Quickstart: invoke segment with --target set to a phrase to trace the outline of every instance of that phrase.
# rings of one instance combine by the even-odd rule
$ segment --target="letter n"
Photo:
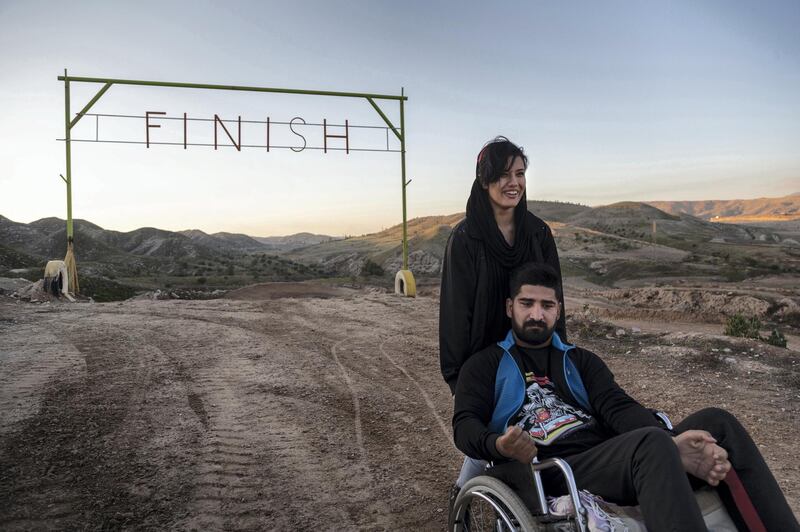
[[[236,149],[241,152],[241,116],[238,117],[238,143],[235,141],[230,133],[227,129],[223,122],[216,113],[214,116],[214,145],[215,151],[218,147],[218,131],[217,124],[219,124],[227,135]]]

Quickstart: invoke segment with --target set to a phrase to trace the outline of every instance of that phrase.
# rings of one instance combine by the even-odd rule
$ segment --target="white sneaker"
[[[587,513],[588,527],[591,532],[628,532],[628,528],[624,524],[620,518],[610,515],[600,504],[606,502],[600,497],[592,494],[585,490],[579,490],[579,496],[580,500]],[[574,506],[569,495],[558,497],[548,497],[548,508],[553,515],[560,516],[566,516],[575,514]]]

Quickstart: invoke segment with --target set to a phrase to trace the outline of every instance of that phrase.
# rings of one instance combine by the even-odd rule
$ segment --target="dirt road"
[[[437,529],[442,523],[446,489],[456,470],[458,458],[449,437],[450,398],[436,369],[434,300],[354,295],[343,299],[283,299],[259,302],[228,301],[144,301],[91,306],[3,308],[2,449],[2,528],[54,527],[89,528],[126,526],[191,529],[263,528],[286,529]]]
[[[131,301],[102,304],[33,305],[0,298],[0,529],[13,530],[37,528],[261,529],[443,530],[447,492],[460,466],[460,455],[452,446],[450,432],[451,398],[438,370],[437,323],[438,300],[432,296],[406,299],[375,291],[342,289],[326,295],[317,288],[306,298],[301,290],[285,294],[265,289],[261,296],[203,301]],[[592,323],[589,317],[570,322],[577,340],[605,356],[620,383],[643,402],[660,405],[677,418],[700,406],[728,404],[755,435],[795,509],[800,508],[800,472],[794,457],[796,446],[790,436],[800,432],[800,381],[795,353],[765,349],[760,367],[754,364],[748,343],[736,343],[730,356],[742,358],[738,366],[704,358],[695,341],[656,335],[614,337],[611,326]],[[784,376],[741,390],[728,385],[752,372],[768,376],[780,371]]]

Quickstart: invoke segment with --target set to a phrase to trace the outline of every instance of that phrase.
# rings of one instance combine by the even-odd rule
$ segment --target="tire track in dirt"
[[[142,429],[146,421],[138,410],[158,361],[136,333],[109,325],[83,324],[80,330],[58,323],[53,326],[60,332],[57,346],[64,345],[76,349],[85,362],[85,371],[79,376],[46,375],[41,409],[3,443],[0,468],[3,472],[0,489],[5,527],[17,529],[39,528],[116,528],[133,518],[141,521],[148,514],[140,512],[142,498],[129,493],[123,479],[125,469],[132,466],[141,473],[154,473],[137,460],[135,450],[148,431],[121,431],[122,427]],[[121,351],[131,357],[117,357]],[[41,508],[31,513],[30,508]]]
[[[347,369],[359,398],[364,441],[373,475],[382,481],[375,488],[375,493],[385,497],[391,506],[395,520],[390,529],[439,530],[445,525],[442,516],[447,504],[447,491],[463,459],[431,412],[431,407],[451,404],[449,393],[439,374],[437,360],[430,356],[435,349],[432,333],[436,322],[420,309],[430,305],[430,301],[411,302],[389,295],[376,295],[346,303],[348,319],[335,329],[336,334],[347,334],[347,349],[337,349],[338,359]],[[326,318],[336,311],[336,301],[308,303],[302,325],[306,330],[314,332],[325,329]],[[418,387],[380,352],[379,345],[383,342],[384,351],[417,380]],[[419,393],[420,387],[429,396],[429,404]],[[395,401],[396,393],[403,390],[403,401]],[[399,338],[397,346],[388,343]],[[437,422],[438,428],[434,429],[430,422]],[[306,309],[292,309],[300,313]],[[420,512],[412,508],[426,508]]]
[[[390,295],[371,296],[347,302],[347,319],[335,328],[331,327],[330,316],[341,312],[342,301],[304,301],[292,306],[284,320],[300,324],[305,331],[309,348],[330,350],[330,343],[326,343],[324,336],[337,335],[337,358],[350,377],[353,393],[358,397],[363,439],[371,474],[378,481],[373,488],[374,497],[384,498],[391,509],[385,516],[388,529],[417,530],[440,530],[444,525],[440,514],[446,506],[447,489],[456,473],[458,454],[449,442],[451,438],[429,432],[431,414],[417,387],[381,354],[378,345],[387,334],[395,336],[412,330],[423,338],[435,325],[435,320],[427,319],[427,313],[416,314],[417,305]],[[390,355],[396,363],[403,366],[410,361],[422,371],[438,378],[438,369],[428,356],[431,346],[424,342],[425,349],[420,350],[416,347],[410,351],[404,346]],[[343,378],[339,378],[338,388],[350,393]],[[432,405],[436,387],[432,384],[429,396]],[[449,404],[449,394],[441,398],[445,404]],[[352,428],[352,416],[344,421]],[[422,380],[417,379],[422,389],[426,388]],[[341,343],[341,335],[346,335],[345,344]],[[440,382],[440,391],[447,390]],[[443,455],[454,459],[442,459]],[[430,301],[422,300],[424,306]],[[403,323],[398,325],[400,315]]]
[[[262,305],[215,302],[135,302],[70,309],[48,315],[55,322],[71,322],[80,347],[103,355],[89,364],[95,369],[90,392],[101,398],[104,383],[122,387],[122,395],[111,390],[105,398],[115,406],[132,396],[131,414],[113,422],[103,447],[87,446],[80,460],[106,455],[114,475],[101,477],[114,503],[94,506],[78,519],[96,528],[333,530],[441,529],[442,523],[436,507],[445,504],[449,465],[441,462],[442,438],[428,432],[430,414],[418,391],[425,381],[408,368],[408,360],[420,360],[419,354],[402,350],[388,354],[419,382],[410,382],[378,350],[381,322],[393,323],[413,305],[392,298],[387,305],[372,304],[366,300],[275,300]],[[23,502],[19,496],[9,504],[32,509],[31,517],[46,516],[45,521],[13,525],[17,528],[77,527],[75,517],[56,518],[75,508],[87,507],[85,498],[65,492],[62,504],[45,511],[54,500],[41,497]],[[77,393],[72,401],[48,404],[51,418],[81,415]],[[344,328],[333,328],[331,319],[348,308]],[[429,323],[411,320],[417,330],[429,331]],[[153,371],[149,376],[137,373],[143,364]],[[79,464],[68,454],[66,461],[73,469]],[[0,478],[0,492],[12,484]],[[100,422],[105,412],[98,409],[95,419]],[[77,441],[73,429],[67,439]]]
[[[237,414],[243,409],[231,384],[234,379],[226,367],[216,367],[193,379],[193,391],[191,396],[196,404],[202,405],[205,413],[205,430],[193,452],[197,459],[193,474],[195,488],[189,510],[190,517],[180,527],[219,530],[224,529],[257,527],[257,520],[253,521],[249,517],[260,517],[260,502],[257,495],[261,486],[260,478],[261,468],[255,452],[247,437],[248,425],[240,421]]]
[[[415,385],[442,432],[445,440],[454,446],[451,431],[440,417],[433,402],[428,394],[418,381],[402,366],[395,361],[386,351],[384,347],[388,339],[379,344],[379,350],[383,357],[391,363],[396,368],[400,371]]]
[[[13,330],[0,330],[3,340],[0,346],[0,435],[4,434],[12,429],[15,424],[35,415],[42,406],[42,392],[48,381],[55,377],[77,377],[85,373],[85,363],[80,353],[73,347],[54,334],[48,319],[34,324],[22,324]]]
[[[337,354],[338,348],[348,340],[344,339],[336,343],[331,348],[331,353],[346,383],[352,397],[354,411],[353,418],[354,428],[355,432],[356,444],[360,452],[362,460],[366,461],[367,453],[364,444],[361,422],[361,413],[358,395],[354,387],[353,382],[347,370],[340,360]]]
[[[307,393],[299,383],[310,378],[307,368],[317,366],[328,367],[335,372],[338,368],[332,358],[326,357],[330,344],[320,351],[306,352],[305,334],[297,333],[294,338],[284,338],[279,347],[264,342],[264,337],[251,326],[236,328],[227,319],[225,324],[213,324],[204,319],[204,338],[194,339],[204,344],[206,360],[197,369],[186,363],[185,368],[193,383],[192,390],[208,414],[208,430],[198,443],[196,476],[198,488],[189,512],[193,517],[181,521],[181,528],[288,529],[316,527],[325,529],[336,523],[336,528],[363,529],[383,528],[373,518],[389,513],[381,501],[373,500],[370,488],[374,481],[362,460],[350,461],[360,455],[343,453],[341,443],[351,414],[340,408],[341,403]],[[336,435],[324,440],[314,437],[314,430],[304,423],[310,408],[321,409],[321,418],[335,421]],[[161,334],[162,349],[176,351],[169,343],[183,345],[186,340]],[[271,501],[282,501],[286,508],[277,510]],[[187,352],[179,359],[188,360],[191,356]],[[339,394],[340,386],[330,391]],[[306,388],[313,391],[312,380]],[[172,318],[186,320],[185,315]]]
[[[251,420],[247,415],[252,409],[242,389],[242,373],[239,367],[241,360],[236,351],[236,345],[247,351],[251,343],[248,338],[242,338],[240,329],[229,323],[219,323],[211,319],[200,319],[179,313],[163,320],[152,333],[151,340],[169,356],[184,387],[182,394],[202,428],[196,440],[184,442],[180,451],[191,458],[191,468],[182,476],[195,487],[187,503],[186,515],[176,524],[179,529],[262,529],[264,521],[269,513],[263,497],[264,479],[269,477],[269,472],[265,470],[253,438]],[[170,335],[174,323],[181,323],[188,331],[198,331],[194,326],[186,327],[186,322],[203,321],[202,333]],[[234,349],[232,356],[222,358],[219,347],[229,343]],[[158,452],[169,453],[169,448],[165,447]]]

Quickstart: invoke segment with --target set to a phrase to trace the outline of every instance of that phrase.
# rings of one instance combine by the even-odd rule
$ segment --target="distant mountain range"
[[[706,220],[715,220],[734,221],[738,218],[744,221],[754,221],[758,220],[769,221],[800,219],[800,193],[796,193],[776,198],[761,198],[745,200],[717,200],[695,201],[655,201],[647,203],[663,211],[673,214],[684,213]]]
[[[321,235],[304,232],[286,236],[258,237],[252,237],[244,234],[223,232],[209,234],[196,229],[179,231],[179,233],[204,246],[221,251],[234,252],[288,251],[303,247],[342,238],[326,235]]]
[[[645,203],[623,202],[594,208],[577,204],[540,201],[532,201],[527,203],[530,211],[549,222],[557,240],[559,251],[569,258],[573,252],[582,262],[587,256],[588,249],[595,258],[605,257],[626,249],[639,249],[654,242],[661,246],[668,246],[685,251],[694,250],[702,243],[733,244],[771,243],[776,244],[783,242],[790,246],[798,245],[796,231],[782,232],[771,229],[709,222],[684,213],[670,214]],[[402,225],[397,225],[381,232],[337,241],[324,243],[289,252],[285,256],[302,263],[324,264],[327,268],[358,275],[366,260],[377,263],[387,271],[397,271],[401,265],[401,251]],[[438,275],[447,239],[453,226],[465,217],[462,212],[454,215],[421,217],[409,221],[409,268],[416,273]],[[710,246],[699,252],[718,253],[717,249]]]
[[[792,215],[799,212],[800,194],[781,198],[712,202],[623,202],[594,208],[572,203],[530,201],[527,208],[550,223],[556,238],[563,268],[567,274],[587,276],[603,282],[612,282],[616,271],[627,276],[664,275],[667,266],[671,275],[699,270],[707,273],[723,267],[756,272],[748,263],[729,259],[736,253],[774,271],[794,271],[800,251],[800,225],[756,225],[714,223],[700,217],[759,215]],[[400,224],[377,233],[344,238],[306,233],[280,237],[259,237],[230,233],[209,234],[196,229],[174,232],[147,227],[128,232],[106,230],[85,220],[75,220],[76,254],[82,274],[140,286],[142,282],[201,282],[208,286],[226,286],[262,280],[292,280],[330,276],[357,276],[366,272],[391,274],[402,267],[402,228]],[[38,277],[46,260],[64,257],[66,240],[64,219],[46,218],[25,225],[0,216],[0,276]],[[463,212],[450,215],[421,217],[408,221],[410,269],[419,276],[438,276],[446,243],[453,226],[463,218]],[[694,267],[680,262],[688,257],[698,264]],[[653,256],[670,258],[653,262]],[[740,250],[759,245],[744,254]]]
[[[221,233],[210,235],[199,230],[190,230],[175,232],[146,227],[127,232],[107,230],[85,220],[75,219],[74,223],[76,255],[84,270],[92,274],[115,277],[128,277],[154,274],[181,275],[199,275],[219,271],[238,271],[239,263],[253,253],[274,254],[303,246],[313,237],[321,241],[331,240],[335,237],[303,233],[297,236],[287,236],[272,244],[260,242],[256,239],[243,234]],[[66,222],[58,218],[47,218],[24,224],[0,216],[0,271],[42,266],[46,260],[63,257],[66,249]],[[281,258],[280,266],[290,272],[303,269],[300,265],[284,264]]]

